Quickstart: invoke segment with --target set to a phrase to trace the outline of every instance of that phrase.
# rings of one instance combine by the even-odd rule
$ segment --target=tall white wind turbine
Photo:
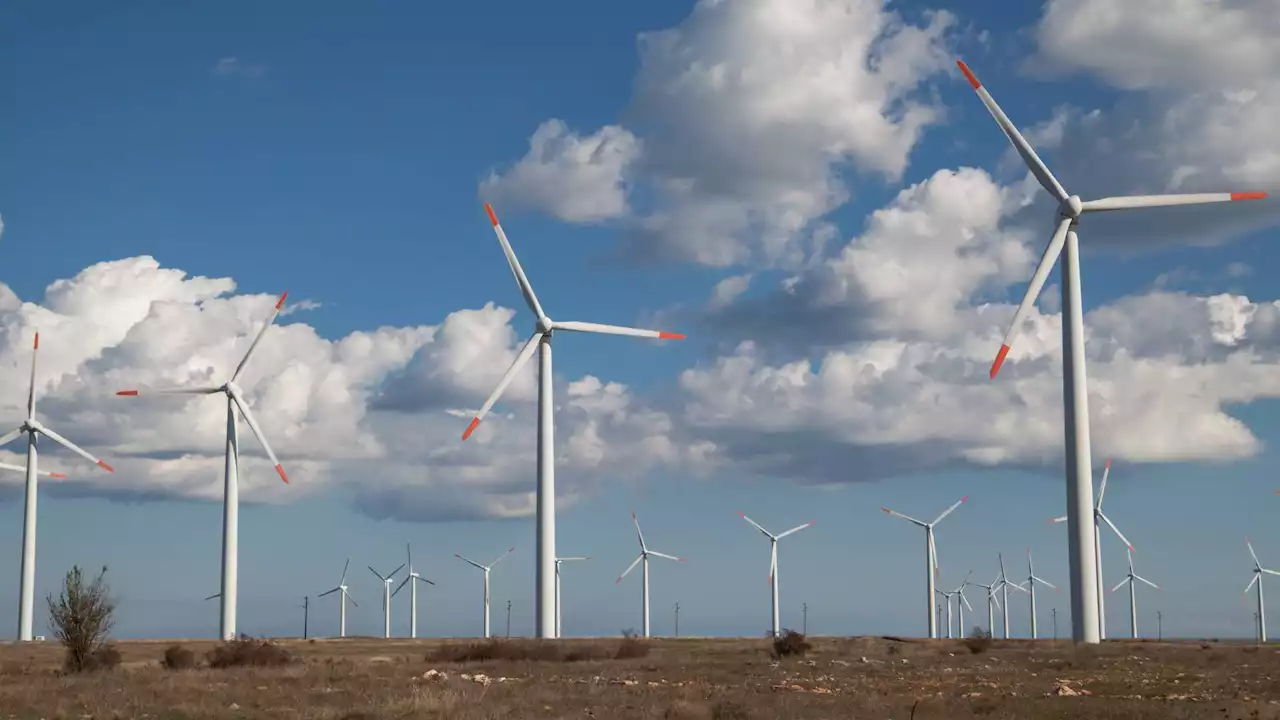
[[[1030,602],[1030,621],[1031,639],[1038,639],[1038,622],[1036,604],[1035,583],[1038,582],[1058,592],[1058,587],[1047,581],[1035,575],[1033,567],[1032,556],[1030,548],[1027,549],[1028,569],[1028,577],[1025,583],[1025,588],[1029,594]]]
[[[493,567],[515,550],[514,546],[487,565],[483,565],[464,557],[459,554],[455,554],[456,557],[483,571],[483,637],[487,639],[490,635],[490,572]]]
[[[289,483],[288,477],[269,444],[237,382],[264,336],[280,313],[288,294],[281,295],[272,312],[256,336],[229,380],[221,386],[138,390],[134,389],[117,391],[117,396],[162,395],[211,395],[220,393],[226,396],[227,410],[225,466],[220,635],[223,640],[236,639],[238,584],[238,526],[239,450],[237,410],[259,442],[283,482]]]
[[[1095,570],[1097,577],[1097,598],[1099,637],[1104,640],[1107,636],[1105,606],[1105,596],[1103,580],[1101,542],[1101,528],[1103,524],[1107,525],[1127,547],[1129,552],[1137,551],[1107,515],[1103,513],[1102,506],[1109,475],[1111,462],[1109,458],[1104,465],[1104,473],[1100,482],[1093,513],[1093,521]],[[1050,519],[1051,524],[1067,522],[1067,515]]]
[[[568,557],[557,557],[555,563],[555,635],[558,639],[561,636],[561,563],[568,561],[586,561],[592,559],[584,556],[570,556]]]
[[[1260,199],[1267,196],[1262,192],[1185,194],[1119,197],[1082,201],[1078,195],[1069,195],[964,62],[956,61],[959,68],[1038,181],[1060,205],[1055,231],[1027,288],[989,372],[993,379],[1010,351],[1013,339],[1036,300],[1058,258],[1065,250],[1061,286],[1062,325],[1063,329],[1064,400],[1069,556],[1071,571],[1071,610],[1073,638],[1077,642],[1096,643],[1100,641],[1097,596],[1099,582],[1091,558],[1095,557],[1095,539],[1086,521],[1093,505],[1082,299],[1077,228],[1084,213]]]
[[[65,477],[59,474],[41,473],[38,469],[38,435],[44,435],[54,442],[109,471],[114,469],[38,421],[35,416],[36,397],[35,386],[40,333],[36,332],[34,336],[32,365],[27,406],[27,418],[17,428],[0,438],[0,447],[8,444],[23,434],[27,434],[27,459],[25,469],[25,494],[22,551],[20,577],[20,597],[18,627],[18,640],[23,642],[33,640],[34,598],[38,476]],[[4,469],[19,469],[8,464]]]
[[[995,610],[1001,606],[995,594],[1000,590],[1004,581],[999,574],[990,584],[974,583],[968,583],[974,586],[982,588],[986,591],[986,595],[988,615],[988,625],[987,630],[990,637],[995,638]]]
[[[1280,575],[1280,572],[1262,567],[1248,537],[1246,543],[1254,563],[1253,578],[1244,590],[1245,594],[1257,584],[1257,600],[1258,630],[1260,642],[1267,643],[1264,595],[1263,591],[1262,574]]]
[[[637,564],[642,564],[642,637],[650,637],[650,628],[649,555],[680,562],[685,562],[684,558],[655,551],[647,548],[635,513],[632,512],[633,521],[635,525],[640,547],[640,553],[632,563],[618,577],[614,584],[620,583],[622,579],[634,569]]]
[[[552,361],[552,337],[555,330],[663,339],[683,339],[685,335],[680,334],[577,321],[555,322],[545,314],[491,206],[486,202],[484,207],[528,307],[535,314],[535,330],[462,435],[464,441],[470,436],[519,371],[537,351],[539,355],[538,396],[537,495],[537,524],[535,622],[536,636],[544,638],[555,638],[554,564],[557,556],[555,547],[554,408]]]
[[[406,565],[402,564],[394,570],[384,576],[370,566],[368,568],[383,584],[384,631],[384,638],[391,638],[391,603],[393,576]]]
[[[1003,639],[1010,639],[1009,607],[1008,594],[1009,587],[1025,592],[1028,591],[1019,585],[1011,582],[1008,579],[1003,561],[1002,552],[998,556],[1000,571],[1000,575],[999,579],[1002,595],[1003,606],[1002,611],[1002,623]]]
[[[884,507],[880,509],[889,515],[903,519],[924,528],[926,535],[926,564],[928,612],[928,637],[934,639],[938,638],[937,621],[934,612],[933,598],[935,594],[935,580],[938,572],[938,568],[934,535],[934,527],[968,498],[967,494],[944,511],[932,522],[927,523]],[[948,615],[950,606],[948,601]]]
[[[417,624],[416,608],[417,604],[417,583],[424,582],[430,585],[436,584],[418,573],[413,568],[410,545],[406,543],[408,575],[392,593],[392,597],[407,585],[410,585],[410,638],[416,638]]]
[[[777,535],[771,533],[743,513],[739,512],[741,517],[770,539],[770,562],[769,583],[771,587],[771,601],[772,605],[771,620],[771,633],[773,637],[779,637],[781,632],[780,621],[779,589],[777,543],[782,538],[814,525],[813,521],[800,525]]]
[[[1132,554],[1131,551],[1128,555],[1129,571],[1125,578],[1110,591],[1115,592],[1125,585],[1129,584],[1129,589],[1131,612],[1131,638],[1137,639],[1138,635],[1137,626],[1136,591],[1136,581],[1140,581],[1148,585],[1157,590],[1160,589],[1158,585],[1136,574],[1133,565]]]
[[[346,603],[348,599],[357,608],[358,604],[350,595],[348,591],[348,587],[345,582],[350,559],[347,557],[339,584],[332,589],[319,594],[318,597],[323,597],[336,592],[340,593],[339,598],[339,637],[345,637],[346,615]]]

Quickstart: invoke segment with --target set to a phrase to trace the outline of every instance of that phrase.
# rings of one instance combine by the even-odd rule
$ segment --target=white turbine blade
[[[16,472],[25,472],[26,468],[22,466],[6,463],[0,463],[0,470],[4,470]],[[39,476],[63,479],[67,477],[65,474],[49,472],[49,471],[38,470],[37,473]]]
[[[514,360],[462,435],[462,439],[466,440],[473,432],[520,370],[533,355],[543,336],[541,332],[535,332],[521,349]]]
[[[375,570],[371,566],[367,566],[370,571],[382,582],[386,582],[387,578],[382,575]]]
[[[648,549],[647,554],[662,558],[671,560],[679,562],[685,562],[687,559],[680,557],[671,555],[655,551],[649,550]]]
[[[110,472],[114,472],[113,468],[57,433],[42,425],[37,425],[36,430],[41,434],[45,435],[58,444]]]
[[[406,566],[403,563],[394,570],[387,574],[386,579],[388,580]]]
[[[0,447],[8,444],[26,432],[25,427],[19,427],[0,438]]]
[[[1138,580],[1148,585],[1157,590],[1161,590],[1159,586],[1144,578],[1135,574],[1133,577]]]
[[[115,392],[117,396],[162,395],[206,395],[219,393],[225,391],[221,387],[192,387],[190,388],[167,388],[140,390],[136,389],[123,390]]]
[[[413,576],[407,576],[396,588],[392,593],[392,598],[406,585],[413,579]]]
[[[251,357],[255,351],[265,334],[272,325],[279,314],[287,297],[288,293],[286,292],[281,295],[272,312],[254,339],[245,355],[233,373],[231,379],[233,382],[239,378]]]
[[[332,589],[319,594],[317,597],[324,597],[333,593],[338,592],[342,590],[341,586]]]
[[[1131,552],[1136,552],[1136,549],[1119,530],[1115,525],[1105,514],[1100,511],[1097,511],[1097,515],[1102,518],[1105,523],[1109,526],[1121,541],[1125,543],[1125,544]]]
[[[789,535],[810,527],[816,523],[816,521],[812,521],[788,530],[778,535],[777,538],[780,539]]]
[[[1068,516],[1062,516],[1060,517],[1052,518],[1047,521],[1047,524],[1055,524],[1065,522],[1068,520]]]
[[[1130,582],[1130,577],[1126,576],[1123,580],[1111,589],[1110,592],[1115,592],[1119,589],[1125,585]]]
[[[246,421],[254,435],[258,440],[283,482],[289,483],[288,477],[269,444],[264,433],[249,409],[248,405],[234,392],[231,396],[233,401]]]
[[[1105,463],[1104,468],[1104,473],[1100,482],[1099,493],[1095,505],[1095,509],[1099,511],[1101,510],[1104,495],[1105,495],[1111,462],[1109,458]]]
[[[1020,583],[1014,584],[1016,583],[1006,582],[1005,586],[1025,593],[1029,593],[1030,591]]]
[[[504,553],[495,559],[489,566],[491,568],[507,557],[509,555],[514,552],[515,548],[511,547]]]
[[[636,528],[638,538],[642,553],[646,551],[646,547],[640,527],[638,523],[638,519],[634,510],[632,513],[633,522]]]
[[[571,557],[561,557],[556,560],[563,561],[581,561],[590,560],[590,557],[582,556],[575,556]]]
[[[1042,186],[1060,203],[1067,200],[1068,195],[1061,185],[1037,155],[1028,142],[1005,114],[993,98],[963,61],[957,60],[957,65],[1013,145],[1016,150]]]
[[[753,520],[740,511],[738,513],[741,517],[766,536],[773,540],[774,536]]]
[[[968,497],[967,495],[963,497],[940,514],[931,524],[936,525],[955,510],[962,504],[967,501]]]
[[[616,585],[639,564],[644,557],[644,553],[641,553],[627,568],[624,572],[620,574],[615,582]]]
[[[28,418],[34,417],[35,401],[35,388],[39,341],[39,332],[37,331],[34,335],[33,352],[30,378],[28,404]]]
[[[936,546],[936,542],[932,533],[928,533],[928,537],[930,558],[932,564],[935,577],[936,578],[940,576],[940,569],[937,556]]]
[[[487,569],[483,565],[464,557],[459,554],[455,554],[455,558],[456,557],[466,562],[479,569],[483,570]]]
[[[1201,204],[1239,201],[1263,199],[1269,196],[1267,192],[1238,192],[1234,193],[1210,193],[1153,195],[1118,197],[1111,197],[1082,202],[1081,207],[1082,212],[1091,212]]]
[[[997,596],[993,590],[989,597],[992,602],[997,610],[1001,609],[1001,608],[998,596]]]
[[[343,594],[355,607],[359,607],[358,603],[354,599],[349,592],[344,590]]]
[[[1067,234],[1072,222],[1071,218],[1061,218],[1031,278],[1005,335],[1001,346],[989,372],[990,378],[994,379],[998,373],[1010,350],[1012,342],[1025,318],[1035,304],[1041,291],[1060,255],[1064,246]]]
[[[339,585],[339,587],[345,585],[345,580],[349,566],[350,559],[349,556],[346,560]]]
[[[436,585],[433,581],[419,575],[414,575],[416,576],[411,576],[411,578],[421,582],[425,582],[428,584],[433,586]]]
[[[686,339],[684,334],[626,327],[587,322],[576,321],[556,322],[552,323],[554,330],[620,335],[638,337],[660,339]]]
[[[1260,573],[1255,572],[1250,582],[1246,587],[1244,591],[1247,594],[1252,587],[1256,584],[1260,582]]]
[[[1248,537],[1246,537],[1246,545],[1256,566],[1261,569],[1261,565]]]
[[[969,610],[972,613],[973,609],[962,590],[957,593],[960,599]]]
[[[1039,583],[1056,590],[1060,590],[1057,586],[1037,576],[1032,576],[1032,580]]]
[[[920,526],[923,527],[927,526],[927,523],[901,513],[899,513],[888,508],[882,506],[880,510],[894,517],[901,518]]]
[[[411,575],[413,572],[412,560],[411,551],[411,547],[409,543],[406,543],[407,558],[407,562]]]
[[[546,317],[524,272],[490,204],[485,202],[484,207],[502,247],[505,256],[520,288],[522,294],[529,308],[539,318]]]
[[[777,560],[776,543],[772,544],[770,565],[768,579],[768,583],[772,585],[776,571],[777,565]]]

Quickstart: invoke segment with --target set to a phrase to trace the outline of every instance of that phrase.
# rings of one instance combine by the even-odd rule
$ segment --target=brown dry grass
[[[118,642],[124,661],[116,671],[76,676],[60,675],[61,649],[54,644],[0,645],[0,718],[93,719],[300,718],[332,720],[565,718],[707,720],[758,720],[769,718],[884,718],[925,720],[1075,718],[1157,718],[1280,719],[1280,648],[1208,643],[1107,642],[1101,646],[1076,649],[1067,643],[997,640],[982,654],[972,654],[962,641],[904,641],[880,638],[809,638],[814,647],[803,657],[774,661],[769,639],[732,640],[672,639],[647,641],[647,656],[616,660],[620,639],[551,641],[498,644],[475,662],[447,662],[475,644],[467,641],[357,639],[279,642],[295,661],[281,667],[210,670],[204,661],[215,642],[182,642],[201,662],[195,670],[167,670],[159,664],[172,641]],[[477,673],[491,678],[488,685],[475,681]],[[433,669],[448,677],[424,678]]]

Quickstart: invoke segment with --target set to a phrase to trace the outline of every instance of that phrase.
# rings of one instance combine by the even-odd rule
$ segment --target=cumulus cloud
[[[923,130],[942,116],[939,106],[920,93],[926,81],[949,67],[944,39],[954,20],[945,12],[928,13],[921,24],[912,24],[887,9],[884,0],[702,0],[678,27],[640,35],[640,64],[627,117],[630,132],[609,125],[598,133],[642,137],[645,151],[635,157],[635,218],[626,226],[633,252],[718,266],[744,263],[795,264],[831,232],[816,221],[849,198],[851,191],[844,176],[850,167],[889,182],[900,178]],[[489,185],[517,188],[533,202],[568,220],[564,207],[578,203],[562,192],[576,185],[561,178],[582,176],[583,143],[570,135],[547,157],[548,138],[564,138],[563,125],[549,120],[532,137],[530,154]],[[603,187],[582,196],[609,195],[592,208],[623,208],[622,196],[613,194],[614,183],[600,182]],[[532,178],[557,178],[557,182],[534,182]],[[598,219],[590,211],[579,222]]]
[[[532,378],[517,380],[497,414],[466,444],[459,439],[466,422],[455,411],[477,406],[512,359],[515,341],[511,310],[490,304],[449,314],[436,325],[376,328],[329,340],[287,312],[263,340],[239,382],[253,412],[290,475],[292,485],[280,484],[247,427],[241,425],[243,498],[250,501],[283,502],[327,487],[349,493],[365,513],[411,520],[525,515],[533,512],[534,423]],[[37,408],[42,421],[116,466],[113,476],[51,447],[41,461],[72,476],[70,480],[47,485],[52,491],[132,500],[221,497],[226,410],[222,396],[114,396],[116,389],[221,385],[230,376],[277,299],[274,295],[237,294],[233,279],[192,276],[145,256],[98,264],[49,286],[41,303],[23,302],[0,284],[0,384],[14,390],[0,400],[0,415],[16,426],[24,415],[33,332],[41,330]],[[561,502],[569,503],[595,490],[605,463],[641,474],[658,464],[681,462],[691,451],[672,436],[669,416],[637,400],[624,385],[590,377],[559,383],[557,429]],[[22,463],[13,444],[0,452],[5,461]],[[0,475],[0,482],[13,486],[21,477]]]

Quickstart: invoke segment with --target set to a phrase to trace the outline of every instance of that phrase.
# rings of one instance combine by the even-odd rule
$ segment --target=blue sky
[[[169,380],[188,355],[234,365],[254,329],[280,291],[305,304],[265,340],[250,390],[294,483],[285,489],[252,464],[241,515],[240,630],[253,634],[298,634],[303,595],[313,596],[312,633],[333,632],[337,608],[314,595],[330,588],[350,555],[353,634],[380,630],[379,583],[364,567],[394,568],[412,542],[420,572],[439,583],[418,598],[421,635],[462,635],[479,631],[480,574],[452,555],[486,559],[517,546],[493,575],[494,629],[513,600],[512,633],[533,630],[532,414],[513,398],[514,423],[486,422],[487,446],[455,449],[466,419],[445,412],[477,407],[532,326],[485,219],[480,197],[492,199],[543,304],[553,316],[688,331],[683,344],[557,336],[557,390],[587,375],[628,386],[626,410],[581,406],[557,428],[563,451],[559,551],[594,558],[565,568],[565,634],[610,634],[639,626],[639,578],[612,582],[637,553],[628,514],[636,510],[652,548],[689,557],[689,563],[652,563],[654,632],[666,633],[678,599],[683,634],[758,635],[768,628],[767,543],[735,514],[741,510],[776,532],[815,519],[818,524],[780,543],[784,626],[798,626],[804,601],[813,633],[922,633],[921,532],[878,511],[884,505],[927,520],[966,493],[971,500],[938,527],[943,587],[994,576],[1001,551],[1013,575],[1033,549],[1038,574],[1065,588],[1040,597],[1044,633],[1054,606],[1069,629],[1065,532],[1044,522],[1063,511],[1055,288],[1047,289],[1030,356],[1001,390],[984,373],[1047,233],[1048,203],[1019,206],[1023,174],[994,123],[949,62],[961,54],[1074,192],[1166,191],[1179,168],[1193,167],[1189,189],[1266,190],[1280,183],[1273,138],[1238,148],[1280,89],[1272,78],[1241,78],[1190,18],[1179,53],[1203,50],[1206,63],[1256,98],[1241,103],[1170,91],[1157,70],[1135,79],[1089,43],[1154,42],[1141,18],[1126,17],[1065,49],[1042,38],[1090,9],[1089,0],[1060,0],[996,14],[982,3],[815,3],[895,27],[929,28],[943,9],[953,20],[900,47],[850,40],[848,53],[873,51],[885,64],[852,63],[847,86],[891,126],[840,127],[841,91],[787,90],[787,68],[839,55],[827,33],[762,27],[753,14],[810,11],[763,0],[708,6],[663,1],[610,6],[562,2],[554,14],[523,4],[387,5],[357,13],[334,5],[224,3],[196,9],[158,2],[111,9],[88,3],[0,8],[0,139],[1,282],[29,306],[0,300],[6,416],[18,422],[32,329],[41,327],[47,423],[116,465],[117,474],[41,486],[37,581],[41,599],[71,564],[108,565],[121,601],[121,636],[215,635],[221,516],[218,432],[199,448],[162,431],[217,414],[214,407],[120,406],[117,384]],[[1271,278],[1278,263],[1272,209],[1239,216],[1215,209],[1188,215],[1141,214],[1157,243],[1108,218],[1082,232],[1093,351],[1130,353],[1146,364],[1099,361],[1094,466],[1115,456],[1106,510],[1138,547],[1138,572],[1165,590],[1138,593],[1145,631],[1162,609],[1166,635],[1247,636],[1248,533],[1265,562],[1280,564],[1280,537],[1269,536],[1278,395]],[[963,371],[925,362],[905,381],[801,398],[768,390],[784,366],[900,343],[938,354],[964,345]],[[233,279],[242,304],[202,310],[144,263],[81,274],[97,264],[142,256],[192,276]],[[22,485],[5,476],[0,562],[0,618],[16,616]],[[714,61],[759,72],[740,92],[695,94],[663,72]],[[308,352],[382,329],[373,346],[393,360],[359,372],[348,355],[307,366]],[[456,317],[455,334],[398,354],[392,337],[492,303],[516,316]],[[912,284],[939,290],[936,308],[907,322],[896,290],[876,285],[900,270]],[[352,428],[323,420],[324,373],[353,379]],[[1234,344],[1211,340],[1227,304],[1205,299],[1224,294],[1250,304]],[[1034,438],[974,436],[997,408]],[[839,249],[878,239],[861,272],[840,276]],[[530,150],[530,135],[552,117],[569,129],[543,156]],[[742,57],[795,42],[776,78]],[[375,459],[334,448],[357,431],[385,441]],[[750,274],[749,288],[717,307],[710,299],[718,282]],[[943,193],[989,191],[990,208],[959,210]],[[1122,547],[1104,536],[1106,585],[1121,579]],[[908,105],[932,111],[914,138],[896,126]],[[675,28],[680,52],[637,40],[640,33]],[[375,398],[400,393],[433,398],[393,413]],[[735,384],[722,360],[749,357],[752,382]],[[1127,628],[1127,598],[1108,601],[1111,634]],[[283,382],[311,399],[305,411],[267,390]],[[596,139],[623,161],[611,179],[608,155],[572,152]],[[917,224],[869,219],[883,207],[918,213]],[[934,173],[965,166],[983,170],[949,186]],[[951,256],[973,261],[970,280],[948,275]],[[394,600],[395,633],[408,632],[403,594]],[[918,183],[935,193],[917,203],[898,192]],[[185,451],[204,456],[185,467],[159,464]],[[1012,610],[1015,633],[1026,634],[1025,600]],[[761,303],[787,306],[775,318],[751,314]],[[966,232],[979,238],[971,248],[948,245]],[[92,473],[53,451],[67,472]],[[842,429],[841,411],[868,405]],[[972,459],[997,447],[998,462]],[[770,257],[767,237],[788,249]],[[689,195],[670,190],[692,176]]]

